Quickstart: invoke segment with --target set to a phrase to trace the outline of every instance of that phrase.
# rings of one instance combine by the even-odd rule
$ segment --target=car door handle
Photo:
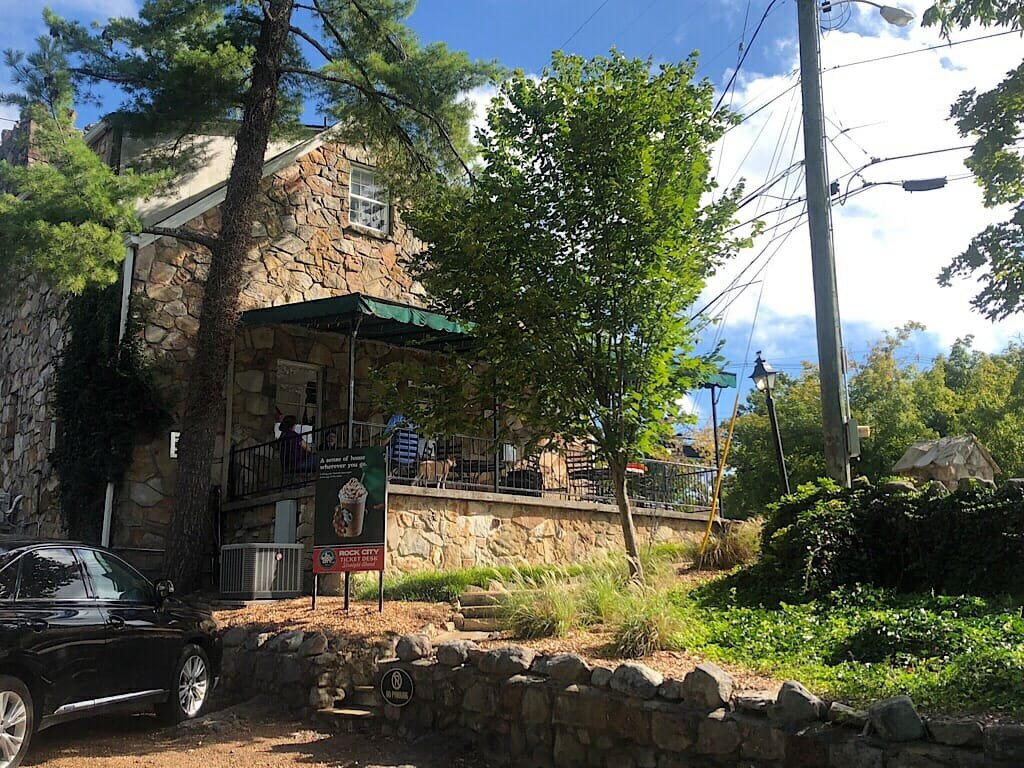
[[[108,622],[112,628],[116,630],[123,629],[125,625],[125,621],[122,617],[118,616],[111,616],[108,618]]]
[[[27,621],[27,625],[33,632],[40,632],[44,631],[49,627],[48,622],[38,619]]]

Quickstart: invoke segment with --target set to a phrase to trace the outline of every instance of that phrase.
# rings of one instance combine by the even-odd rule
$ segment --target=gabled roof
[[[181,226],[219,205],[225,198],[227,182],[227,172],[217,175],[215,183],[203,190],[183,200],[173,201],[167,206],[144,212],[143,217],[144,225],[151,227],[173,228]],[[262,178],[270,176],[295,162],[301,157],[318,148],[329,140],[333,128],[326,128],[311,137],[293,144],[265,160],[263,169]],[[144,233],[138,236],[137,246],[142,247],[156,240],[159,236]],[[230,170],[229,163],[226,170]]]
[[[893,466],[893,471],[898,472],[920,469],[930,466],[962,466],[968,464],[972,454],[978,452],[997,474],[1001,471],[991,455],[975,436],[969,435],[946,437],[918,442],[911,446]]]

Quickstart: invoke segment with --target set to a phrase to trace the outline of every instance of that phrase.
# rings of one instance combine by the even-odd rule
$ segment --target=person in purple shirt
[[[293,416],[289,415],[282,418],[280,425],[280,434],[278,438],[278,444],[283,472],[287,474],[303,472],[311,472],[316,470],[316,462],[312,446],[301,437],[295,430],[297,419]]]

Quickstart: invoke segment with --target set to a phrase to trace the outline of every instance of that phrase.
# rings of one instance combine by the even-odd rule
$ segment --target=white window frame
[[[387,187],[378,181],[378,172],[373,167],[352,164],[350,173],[349,196],[349,223],[369,231],[386,236],[390,230],[390,201],[386,199],[379,199],[358,194],[353,191],[356,174],[368,174],[370,178],[368,182],[360,180],[360,184],[376,186],[383,192],[386,198],[388,193]],[[353,200],[383,206],[383,228],[378,228],[357,219],[357,208],[353,204]]]

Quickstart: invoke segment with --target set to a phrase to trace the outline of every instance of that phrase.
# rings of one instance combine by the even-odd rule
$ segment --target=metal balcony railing
[[[606,503],[614,503],[610,471],[592,452],[576,448],[525,455],[514,445],[479,436],[460,434],[434,438],[416,437],[416,452],[411,451],[412,437],[408,432],[402,448],[396,448],[395,438],[382,423],[353,422],[353,444],[358,447],[385,446],[389,454],[389,483]],[[234,447],[231,452],[228,496],[231,501],[307,485],[316,480],[315,456],[318,451],[340,448],[346,444],[347,424],[325,426],[302,435],[314,452],[291,465],[282,457],[278,440],[245,447]],[[710,508],[716,473],[715,467],[647,459],[630,464],[627,471],[627,494],[637,508],[704,511]]]

